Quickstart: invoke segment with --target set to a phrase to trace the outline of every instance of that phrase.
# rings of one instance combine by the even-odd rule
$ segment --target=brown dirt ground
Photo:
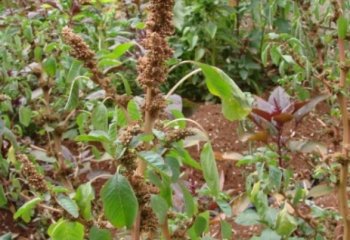
[[[249,150],[249,144],[241,141],[242,136],[239,123],[226,120],[221,113],[221,105],[206,104],[200,106],[190,118],[200,123],[208,133],[211,139],[213,148],[217,156],[219,171],[223,172],[225,181],[224,190],[228,191],[233,197],[238,195],[244,191],[244,178],[254,169],[247,167],[236,167],[236,161],[220,159],[221,155],[226,152],[235,152],[243,154]],[[293,123],[288,126],[285,134],[291,134],[296,139],[308,139],[325,144],[330,152],[334,152],[339,146],[341,137],[339,132],[336,127],[335,120],[329,119],[329,113],[330,109],[326,102],[318,105],[316,109],[303,119],[301,124],[299,124],[295,132],[292,129]],[[294,171],[295,177],[301,180],[311,180],[311,173],[314,163],[306,156],[302,154],[292,154],[289,164]],[[234,239],[249,239],[259,231],[259,227],[245,227],[232,223],[234,236]],[[335,193],[315,200],[319,206],[329,208],[337,208],[337,199]],[[194,158],[198,159],[200,153],[198,149],[192,148],[190,151]],[[196,176],[198,182],[202,181],[200,172]]]

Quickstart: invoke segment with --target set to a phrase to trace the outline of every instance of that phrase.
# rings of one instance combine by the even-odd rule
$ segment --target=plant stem
[[[347,186],[348,173],[349,161],[348,162],[349,156],[350,134],[349,117],[348,119],[347,100],[345,95],[344,97],[343,91],[346,91],[346,76],[348,72],[348,67],[344,66],[346,61],[345,46],[345,40],[338,36],[339,64],[340,62],[340,69],[340,75],[339,88],[340,90],[337,96],[342,116],[343,137],[342,156],[341,167],[339,179],[338,193],[339,209],[341,213],[343,220],[344,228],[343,239],[346,240],[350,239],[350,223],[348,215],[349,211],[348,205]],[[340,0],[338,7],[343,8],[344,3],[343,0]],[[341,9],[337,9],[340,13],[338,17],[340,18],[343,14]],[[334,5],[337,7],[337,4]]]
[[[168,218],[166,217],[164,222],[161,226],[162,231],[164,239],[169,240],[171,240],[171,235],[169,231],[168,224]]]

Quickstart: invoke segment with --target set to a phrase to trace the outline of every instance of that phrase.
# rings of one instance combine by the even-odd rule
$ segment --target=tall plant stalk
[[[342,116],[343,137],[343,141],[342,152],[341,156],[338,160],[341,165],[338,190],[338,194],[339,208],[343,219],[344,231],[343,235],[343,239],[346,240],[350,239],[350,224],[348,203],[347,188],[347,184],[349,163],[350,129],[348,112],[347,107],[347,99],[343,92],[347,92],[346,76],[349,70],[346,64],[345,37],[339,34],[338,41],[339,58],[340,72],[340,79],[338,85],[340,90],[337,96]],[[335,13],[335,19],[340,20],[343,16],[344,0],[340,0],[336,3],[334,3]]]
[[[148,134],[152,133],[153,126],[160,112],[165,108],[166,104],[165,99],[159,90],[159,86],[164,83],[167,77],[168,70],[165,62],[171,57],[173,53],[167,42],[166,38],[173,34],[174,28],[172,24],[174,0],[150,0],[149,5],[149,13],[146,24],[146,37],[143,41],[142,44],[147,51],[146,55],[140,58],[138,62],[138,73],[139,71],[138,81],[143,88],[146,95],[144,107],[144,133]],[[143,206],[140,206],[140,211],[136,220],[133,231],[133,239],[140,239],[141,220],[142,210]],[[136,175],[143,177],[147,166],[146,162],[140,159],[139,158],[136,171]],[[167,224],[162,224],[161,228],[165,239],[170,239],[170,236]]]

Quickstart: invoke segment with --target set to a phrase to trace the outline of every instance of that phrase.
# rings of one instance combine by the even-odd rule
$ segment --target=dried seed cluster
[[[47,192],[48,188],[45,180],[43,176],[37,170],[34,164],[30,161],[26,155],[22,154],[18,154],[17,157],[18,161],[22,164],[21,172],[23,175],[28,181],[29,185],[35,189],[40,192]]]
[[[133,123],[135,124],[128,125],[122,132],[119,137],[119,141],[125,146],[128,146],[130,143],[133,137],[141,133],[142,133],[142,131],[141,126],[137,123]]]
[[[187,137],[194,135],[193,131],[192,131],[188,129],[173,129],[169,131],[168,130],[166,137],[166,141],[168,144],[182,140],[186,138]]]
[[[85,42],[82,37],[74,33],[72,29],[66,26],[62,30],[62,35],[64,42],[70,46],[71,48],[70,54],[74,57],[82,61],[83,61],[85,67],[91,70],[93,82],[99,86],[105,91],[107,96],[112,98],[120,106],[125,107],[127,103],[130,99],[130,97],[126,95],[118,95],[115,88],[111,86],[111,79],[107,77],[98,69],[96,60],[95,59],[96,55]]]
[[[152,209],[149,205],[151,194],[159,194],[159,189],[156,187],[146,182],[145,181],[143,177],[136,175],[130,175],[129,178],[130,184],[132,185],[139,203],[140,209],[141,219],[140,228],[142,232],[153,233],[157,232],[156,231],[158,226],[158,222],[157,218]]]
[[[148,111],[155,115],[167,105],[158,88],[166,79],[167,73],[166,61],[172,56],[173,52],[169,46],[166,39],[168,37],[174,32],[174,28],[172,24],[172,19],[173,15],[172,11],[174,4],[174,0],[150,0],[149,15],[146,24],[146,37],[143,41],[142,44],[147,51],[146,55],[139,58],[138,65],[138,70],[139,74],[138,81],[145,91],[149,89],[152,93],[152,102],[145,102],[144,111]]]

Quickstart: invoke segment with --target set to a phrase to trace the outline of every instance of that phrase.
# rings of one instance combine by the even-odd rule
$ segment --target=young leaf
[[[108,111],[104,104],[102,103],[98,103],[95,107],[92,113],[91,120],[92,120],[92,124],[95,130],[99,130],[107,132],[108,130]]]
[[[91,185],[91,183],[85,183],[87,184],[83,184],[78,187],[76,194],[74,198],[75,199],[78,206],[79,206],[80,212],[84,219],[87,220],[92,220],[93,216],[92,217],[91,206],[92,199],[93,201],[95,197],[94,191]]]
[[[84,238],[84,227],[81,223],[77,222],[71,222],[67,220],[61,219],[59,221],[54,224],[51,225],[48,230],[48,234],[51,238],[53,240],[83,240]]]
[[[150,204],[151,202],[151,206],[158,219],[160,224],[163,224],[167,216],[168,211],[169,207],[165,199],[162,197],[158,195],[153,195],[152,194]]]
[[[217,167],[214,153],[210,144],[211,143],[206,143],[203,147],[200,157],[200,162],[202,167],[204,178],[214,196],[218,196],[219,192],[220,192],[219,175]]]
[[[14,219],[18,219],[20,217],[22,218],[24,222],[29,223],[31,219],[33,210],[37,205],[37,204],[41,202],[43,200],[39,197],[30,200],[23,205],[18,209],[14,215]]]
[[[78,218],[79,216],[79,211],[78,206],[75,201],[74,201],[70,198],[62,194],[59,194],[57,198],[57,203],[63,208],[71,215],[75,218]]]
[[[19,109],[19,118],[20,122],[23,126],[28,127],[31,121],[32,116],[32,112],[30,108],[23,106],[22,105]]]
[[[132,188],[130,184],[126,178],[118,173],[110,179],[107,182],[104,186],[101,191],[101,195],[105,217],[116,227],[120,228],[125,226],[129,228],[132,226],[137,215],[138,209],[138,201]]]
[[[278,86],[279,87],[276,87],[270,95],[268,101],[269,103],[275,107],[274,111],[278,111],[282,112],[282,110],[288,107],[291,103],[290,97],[287,93],[282,87]]]
[[[339,17],[337,21],[338,31],[338,35],[340,39],[345,39],[345,38],[347,34],[348,23],[347,19],[343,16]]]
[[[127,110],[129,115],[131,119],[131,120],[136,121],[138,121],[142,119],[142,115],[140,111],[139,107],[135,101],[133,100],[129,101],[129,102],[127,106]]]
[[[110,231],[106,229],[100,229],[95,226],[93,226],[90,230],[89,236],[89,240],[112,240],[112,235]]]

